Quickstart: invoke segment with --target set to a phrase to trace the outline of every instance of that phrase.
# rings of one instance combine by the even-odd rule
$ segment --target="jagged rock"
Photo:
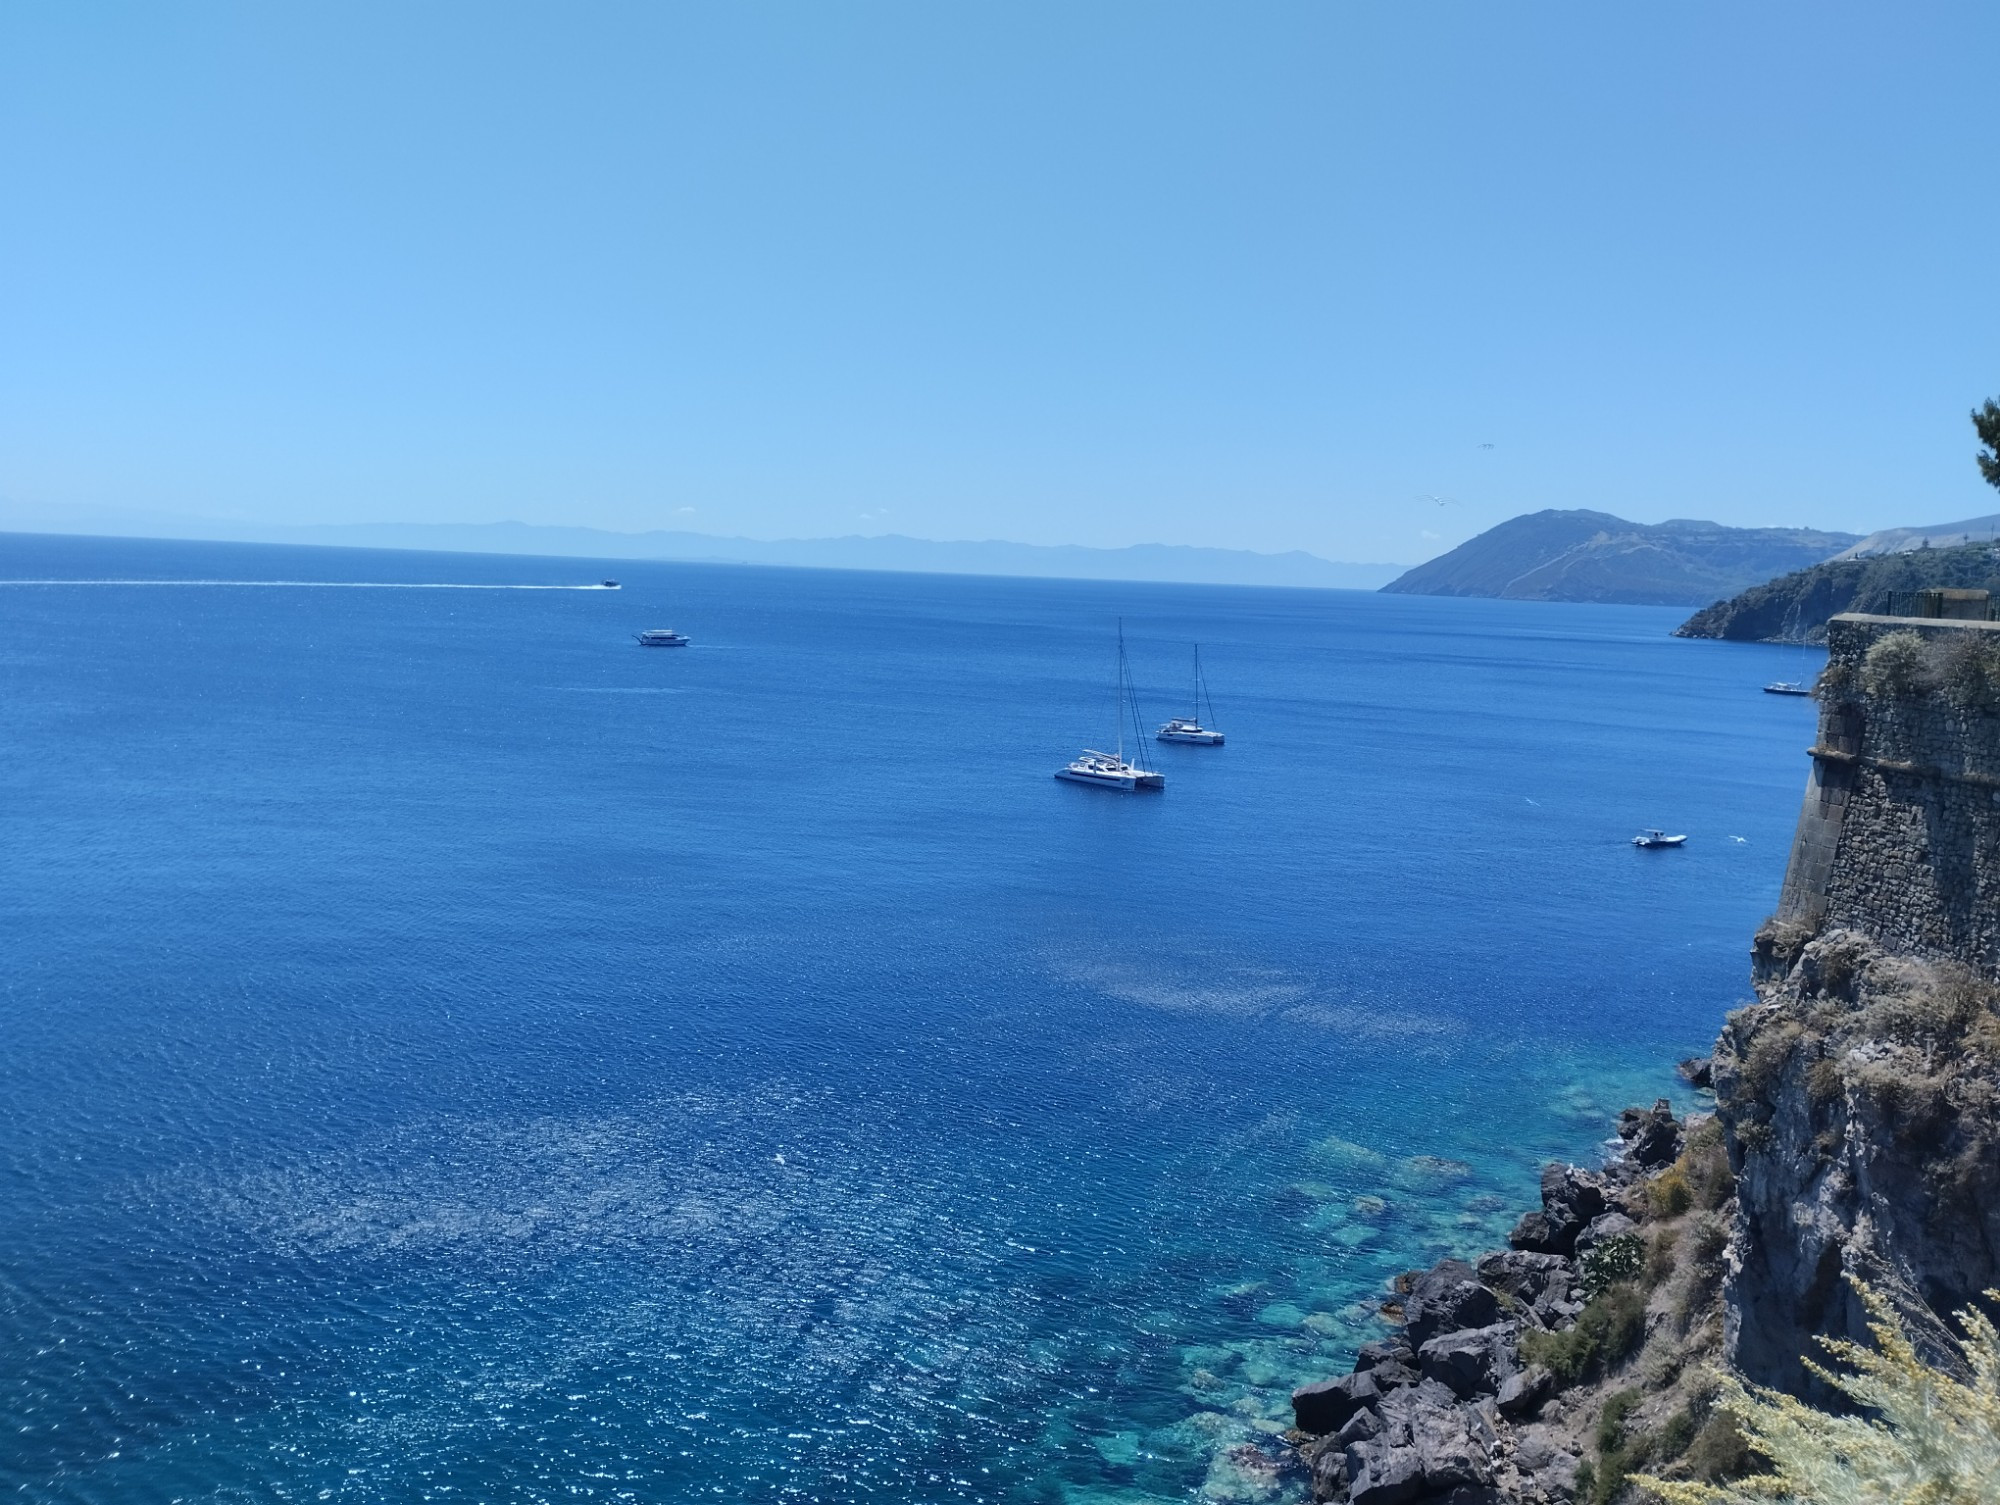
[[[1407,1366],[1414,1362],[1414,1351],[1407,1341],[1398,1336],[1364,1345],[1359,1349],[1354,1367],[1355,1372],[1366,1372],[1388,1363],[1401,1363]]]
[[[1496,1404],[1502,1416],[1512,1419],[1532,1418],[1553,1390],[1553,1375],[1543,1367],[1535,1365],[1509,1375],[1500,1385]]]
[[[1349,1505],[1400,1505],[1417,1497],[1424,1490],[1425,1482],[1422,1460],[1414,1446],[1391,1447],[1375,1441],[1356,1445],[1347,1449],[1344,1456]]]
[[[1295,1423],[1298,1430],[1311,1434],[1325,1434],[1339,1431],[1357,1411],[1374,1402],[1380,1393],[1373,1373],[1363,1372],[1311,1384],[1295,1390],[1292,1397]]]
[[[1678,1074],[1692,1086],[1698,1089],[1708,1089],[1713,1087],[1713,1062],[1711,1056],[1699,1056],[1682,1061],[1677,1068]]]
[[[1635,1220],[1621,1212],[1611,1211],[1594,1218],[1576,1239],[1576,1246],[1579,1257],[1606,1240],[1636,1231],[1639,1226]]]
[[[1543,1295],[1554,1277],[1567,1274],[1572,1268],[1568,1260],[1558,1255],[1517,1249],[1506,1251],[1493,1251],[1481,1256],[1476,1267],[1477,1277],[1489,1288],[1526,1306],[1532,1306]]]
[[[1579,1461],[1574,1455],[1553,1447],[1539,1439],[1523,1439],[1517,1443],[1515,1462],[1522,1473],[1545,1496],[1552,1500],[1566,1502],[1576,1498],[1576,1483]]]
[[[1410,1354],[1407,1363],[1402,1360],[1381,1363],[1368,1372],[1382,1393],[1398,1388],[1413,1386],[1419,1382],[1421,1375],[1416,1365],[1415,1354]]]
[[[1603,1178],[1570,1166],[1554,1162],[1544,1169],[1541,1182],[1543,1211],[1524,1215],[1509,1239],[1514,1248],[1525,1251],[1567,1255],[1573,1251],[1577,1234],[1608,1206]]]
[[[1485,1327],[1500,1317],[1499,1304],[1492,1291],[1479,1281],[1475,1269],[1463,1260],[1447,1259],[1417,1277],[1404,1301],[1405,1327],[1408,1341],[1419,1349],[1434,1334],[1468,1328]]]
[[[1537,1300],[1532,1309],[1533,1318],[1544,1330],[1556,1330],[1566,1327],[1580,1314],[1584,1306],[1573,1269],[1552,1275],[1549,1286]]]
[[[1425,1405],[1412,1413],[1412,1443],[1421,1461],[1424,1487],[1434,1492],[1464,1485],[1487,1485],[1492,1479],[1486,1448],[1475,1435],[1465,1410]]]
[[[1500,1323],[1477,1329],[1453,1331],[1428,1340],[1418,1352],[1423,1375],[1444,1384],[1461,1400],[1497,1393],[1503,1381],[1516,1371],[1515,1343],[1516,1329],[1512,1324]]]
[[[1650,1111],[1627,1109],[1626,1114],[1632,1121],[1629,1134],[1625,1123],[1621,1122],[1620,1137],[1626,1141],[1626,1153],[1632,1164],[1647,1170],[1660,1168],[1672,1163],[1680,1155],[1682,1144],[1681,1128],[1668,1099],[1658,1099]]]
[[[1334,1440],[1336,1448],[1343,1449],[1357,1442],[1374,1438],[1382,1432],[1384,1424],[1376,1410],[1364,1408],[1357,1411],[1335,1435]]]
[[[1548,1253],[1561,1253],[1561,1234],[1550,1218],[1542,1212],[1532,1211],[1522,1215],[1509,1236],[1509,1243],[1515,1250]]]

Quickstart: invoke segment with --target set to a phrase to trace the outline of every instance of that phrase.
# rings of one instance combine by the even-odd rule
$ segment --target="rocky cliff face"
[[[1714,1082],[1739,1192],[1725,1284],[1725,1353],[1752,1380],[1809,1396],[1816,1385],[1800,1362],[1819,1334],[1866,1340],[1865,1318],[1844,1277],[1856,1274],[1893,1300],[1936,1363],[1951,1362],[1943,1315],[1973,1303],[2000,1282],[2000,991],[1966,967],[1894,955],[1860,932],[1836,929],[1805,942],[1768,931],[1759,940],[1766,959],[1759,1003],[1732,1016],[1716,1049]]]

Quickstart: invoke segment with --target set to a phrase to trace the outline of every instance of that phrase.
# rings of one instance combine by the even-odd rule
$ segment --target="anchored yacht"
[[[1086,749],[1072,762],[1056,772],[1055,778],[1124,790],[1164,788],[1165,780],[1162,774],[1142,769],[1126,761],[1121,754],[1109,754]]]
[[[1136,745],[1141,743],[1140,718],[1133,693],[1120,620],[1118,636],[1116,706],[1117,741],[1115,754],[1088,749],[1054,774],[1054,778],[1121,790],[1164,790],[1166,780],[1162,773],[1144,768],[1126,758],[1124,740],[1128,725]]]
[[[1212,746],[1224,745],[1224,734],[1210,726],[1204,726],[1200,718],[1203,706],[1207,704],[1210,721],[1214,720],[1213,706],[1208,697],[1200,663],[1198,643],[1194,649],[1194,689],[1191,715],[1184,717],[1174,717],[1161,726],[1156,733],[1157,741]]]

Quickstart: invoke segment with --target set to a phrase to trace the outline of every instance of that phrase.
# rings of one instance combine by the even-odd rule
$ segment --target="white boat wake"
[[[179,586],[396,589],[611,591],[619,587],[600,584],[543,584],[432,582],[369,582],[345,581],[192,579],[0,579],[0,586],[33,587],[67,586]]]

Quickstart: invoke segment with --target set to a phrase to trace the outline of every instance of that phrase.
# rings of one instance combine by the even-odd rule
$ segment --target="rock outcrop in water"
[[[1311,1471],[1315,1498],[1359,1505],[1568,1505],[1595,1488],[1605,1464],[1592,1427],[1599,1419],[1598,1391],[1647,1359],[1655,1344],[1708,1351],[1721,1339],[1714,1309],[1722,1272],[1715,1211],[1730,1190],[1713,1119],[1680,1120],[1664,1102],[1621,1115],[1619,1152],[1598,1170],[1551,1164],[1542,1178],[1542,1206],[1522,1217],[1507,1248],[1470,1261],[1451,1259],[1401,1277],[1386,1312],[1401,1320],[1391,1338],[1362,1348],[1352,1373],[1296,1391],[1294,1442]],[[1676,1457],[1686,1454],[1712,1419],[1681,1405]],[[1673,1280],[1668,1275],[1681,1244],[1691,1238],[1706,1250]],[[1705,1330],[1689,1342],[1690,1314]]]

